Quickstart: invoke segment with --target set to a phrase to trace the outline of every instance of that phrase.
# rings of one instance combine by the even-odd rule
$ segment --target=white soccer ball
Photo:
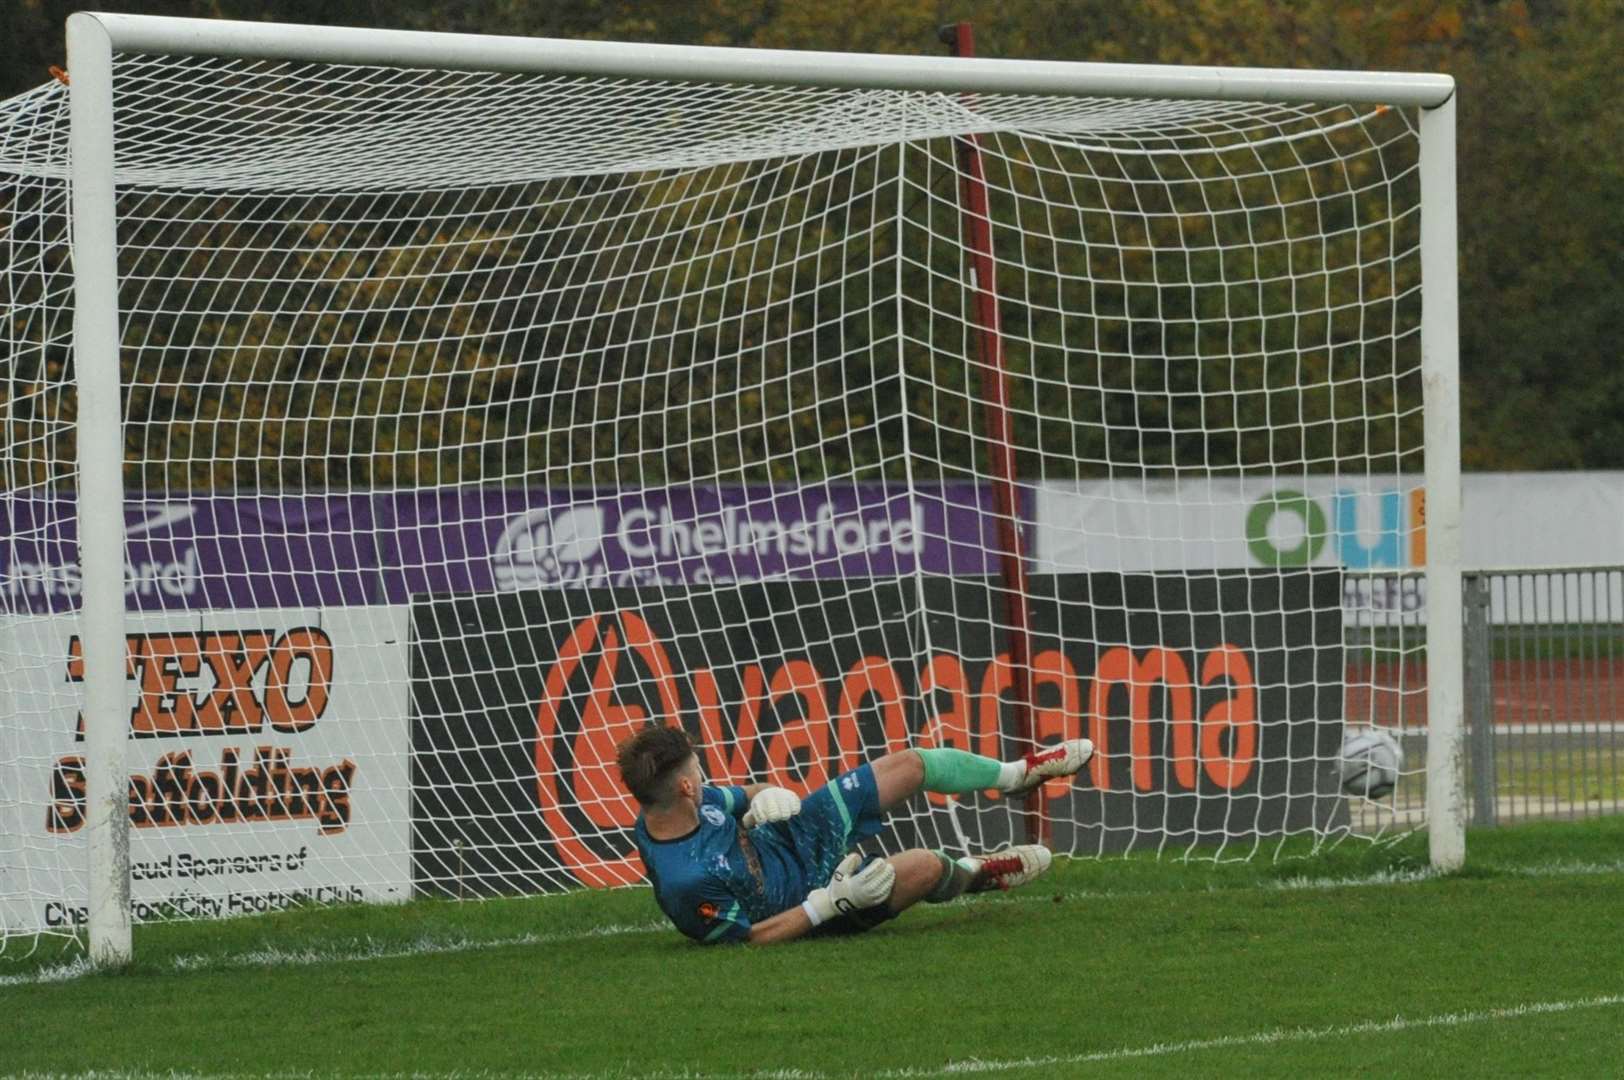
[[[1342,787],[1347,793],[1371,799],[1379,799],[1390,795],[1396,786],[1404,761],[1403,749],[1396,737],[1386,730],[1374,727],[1351,727],[1346,729],[1339,766]]]

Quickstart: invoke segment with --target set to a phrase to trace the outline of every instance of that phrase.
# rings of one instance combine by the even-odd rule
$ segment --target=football
[[[1404,761],[1402,748],[1397,738],[1387,730],[1374,727],[1349,727],[1345,733],[1339,765],[1342,789],[1347,793],[1371,799],[1381,799],[1391,794],[1396,786]]]

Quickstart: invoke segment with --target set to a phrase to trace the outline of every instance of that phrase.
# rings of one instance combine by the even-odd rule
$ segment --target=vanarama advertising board
[[[477,895],[635,882],[643,876],[628,833],[637,813],[613,769],[614,745],[644,722],[683,725],[701,745],[707,776],[715,783],[767,780],[804,793],[887,749],[944,743],[999,757],[1015,753],[1008,646],[997,626],[1001,602],[987,578],[780,581],[712,588],[569,589],[425,599],[412,608],[414,864],[418,889],[434,894]],[[1057,845],[1067,849],[1270,834],[1328,824],[1343,804],[1324,765],[1341,740],[1342,664],[1336,571],[1188,575],[1059,575],[1032,579],[1036,735],[1041,742],[1087,734],[1100,750],[1078,782],[1051,784]],[[994,792],[955,802],[926,798],[898,821],[897,842],[953,843],[961,830],[989,848],[1010,837],[1014,821]]]
[[[131,616],[127,633],[129,813],[132,905],[135,918],[214,917],[273,910],[303,901],[404,900],[409,891],[405,641],[405,609],[379,607],[320,611],[294,609]],[[0,864],[1,917],[9,929],[72,927],[86,921],[85,772],[78,686],[84,671],[76,619],[57,616],[9,623],[11,643],[27,638],[27,653],[55,659],[8,672],[11,715],[29,719],[15,728],[18,795],[5,800],[0,831],[21,842]]]

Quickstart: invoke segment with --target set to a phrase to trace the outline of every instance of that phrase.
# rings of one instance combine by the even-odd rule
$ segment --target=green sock
[[[970,866],[950,858],[940,851],[933,852],[941,863],[941,873],[937,884],[924,898],[927,903],[944,903],[952,901],[963,893],[974,878],[974,872]]]
[[[946,794],[962,794],[987,789],[1001,789],[1006,786],[1005,764],[993,759],[953,748],[915,749],[924,764],[924,787],[927,791]]]

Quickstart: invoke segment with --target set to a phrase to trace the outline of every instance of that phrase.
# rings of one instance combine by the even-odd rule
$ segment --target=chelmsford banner
[[[987,574],[998,568],[998,524],[989,487],[967,483],[906,484],[827,484],[802,486],[720,485],[639,489],[454,487],[445,489],[341,494],[231,495],[130,502],[126,507],[125,607],[140,612],[349,606],[406,602],[420,594],[742,581],[787,577],[878,577],[916,573]],[[75,499],[64,494],[0,498],[0,612],[43,613],[76,610],[81,592]]]
[[[132,617],[127,642],[130,863],[133,914],[137,920],[265,912],[304,901],[403,900],[408,896],[405,609],[363,609],[245,611]],[[12,770],[17,786],[0,804],[0,834],[18,844],[0,863],[0,919],[9,930],[75,927],[86,920],[86,777],[80,696],[84,662],[75,618],[59,616],[0,626],[12,655],[56,656],[50,663],[8,669],[4,707],[19,720],[6,734],[21,742]]]
[[[952,745],[994,756],[1014,755],[1013,672],[998,616],[1003,601],[988,580],[930,576],[912,580],[766,582],[725,588],[557,589],[420,600],[412,608],[413,877],[419,891],[447,895],[483,895],[636,882],[643,872],[629,839],[637,808],[616,782],[614,746],[643,723],[682,725],[697,739],[711,783],[770,781],[805,793],[878,754],[910,745]],[[1295,571],[1193,575],[1068,574],[1033,578],[1031,607],[1036,737],[1043,742],[1085,734],[1100,748],[1090,768],[1075,781],[1048,784],[1058,846],[1123,848],[1132,843],[1232,839],[1331,824],[1343,804],[1326,769],[1340,743],[1343,687],[1338,573]],[[1016,822],[1010,808],[990,792],[954,801],[920,798],[886,843],[947,843],[967,833],[988,847],[1010,837]]]
[[[376,581],[381,556],[373,529],[374,503],[371,495],[298,494],[285,496],[205,496],[157,501],[131,500],[125,507],[125,598],[128,611],[158,612],[354,606],[378,601]],[[0,501],[0,533],[9,538],[0,553],[0,611],[44,613],[77,610],[81,591],[76,499],[70,492],[45,496],[13,494]]]
[[[782,578],[865,578],[915,574],[986,574],[997,570],[999,546],[993,496],[987,486],[964,483],[908,485],[830,483],[802,486],[702,485],[639,489],[463,489],[398,497],[380,505],[378,513],[388,571],[384,576],[391,603],[428,593],[480,593],[562,587],[589,588],[743,582]]]

